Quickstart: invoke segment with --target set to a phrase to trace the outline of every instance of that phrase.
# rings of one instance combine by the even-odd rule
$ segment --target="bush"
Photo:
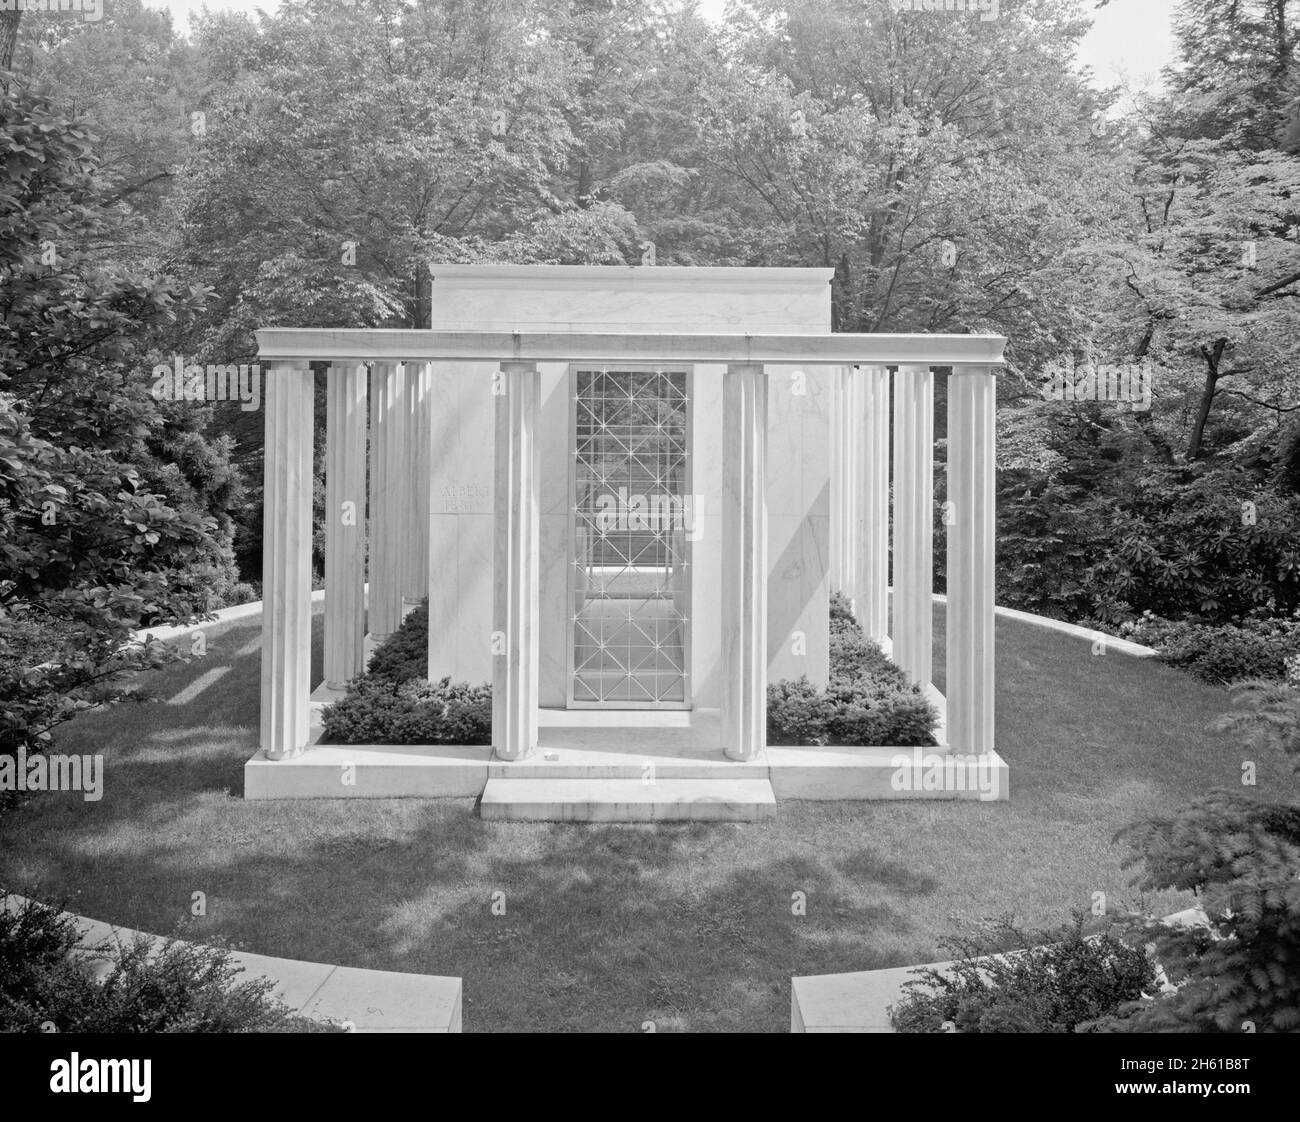
[[[829,743],[828,723],[831,707],[825,694],[810,682],[806,675],[796,680],[784,680],[769,685],[767,693],[767,736],[769,744],[794,745],[824,745]]]
[[[428,604],[426,599],[406,615],[398,627],[373,654],[367,668],[370,677],[398,683],[418,679],[426,679],[428,671]]]
[[[449,677],[433,683],[427,681],[428,600],[408,613],[397,629],[372,655],[366,674],[351,684],[344,698],[324,711],[322,743],[426,744],[491,745],[492,710],[490,684],[452,683]]]
[[[233,585],[223,597],[222,607],[230,607],[255,602],[261,598],[261,591],[257,584],[242,581]]]
[[[1072,923],[1035,937],[1018,930],[1009,919],[995,920],[944,943],[955,951],[955,961],[945,970],[929,967],[914,969],[915,978],[904,983],[904,997],[888,1010],[895,1028],[902,1033],[953,1031],[973,1033],[1022,1032],[1057,1033],[1088,1031],[1091,1022],[1139,998],[1155,979],[1154,968],[1141,946],[1132,946],[1108,932],[1085,939],[1082,912],[1076,912]]]
[[[827,699],[833,708],[827,723],[828,743],[835,745],[933,746],[936,742],[933,735],[937,722],[937,712],[931,702],[915,687],[908,685],[901,687],[869,681],[859,685],[833,684],[827,693]]]
[[[1241,473],[1206,468],[1185,482],[1177,472],[1145,471],[1123,480],[1124,492],[1117,496],[1107,518],[1097,511],[1101,555],[1087,573],[1095,599],[1094,614],[1105,620],[1119,620],[1138,611],[1175,619],[1189,612],[1217,625],[1260,613],[1287,614],[1300,606],[1300,500],[1256,490]],[[1248,498],[1257,509],[1254,520],[1242,519],[1242,502]]]
[[[429,744],[490,745],[492,716],[491,686],[452,682],[447,677],[434,684],[421,679],[399,681],[367,675],[355,682],[343,699],[324,710],[322,743]]]
[[[822,692],[805,677],[769,684],[767,699],[767,732],[769,745],[933,746],[938,714],[933,705],[876,644],[867,638],[852,615],[845,597],[836,592],[831,598],[829,687]]]
[[[1161,660],[1214,684],[1229,684],[1249,679],[1287,680],[1288,666],[1300,657],[1300,609],[1285,618],[1248,618],[1239,622],[1218,626],[1190,621],[1170,621],[1146,612],[1139,619],[1120,625],[1121,637],[1155,648]]]
[[[266,978],[236,982],[241,969],[225,950],[168,940],[159,945],[141,934],[129,945],[80,948],[76,919],[31,898],[12,911],[5,907],[10,894],[0,889],[0,1032],[40,1032],[51,1023],[61,1032],[136,1033],[153,1032],[236,1032],[339,1031],[334,1026],[302,1017],[271,996],[275,983]],[[103,962],[102,978],[91,967]]]
[[[1161,928],[1148,922],[1134,925],[1137,937],[1149,941],[1175,990],[1149,1002],[1128,1004],[1100,1023],[1102,1030],[1134,1032],[1300,1032],[1300,881],[1300,803],[1263,802],[1234,791],[1215,791],[1177,810],[1173,815],[1137,822],[1120,833],[1133,849],[1126,866],[1143,866],[1142,889],[1195,891],[1209,927]],[[1300,774],[1300,688],[1273,682],[1247,682],[1234,687],[1238,711],[1219,720],[1219,730],[1243,732],[1248,759],[1279,750],[1288,757],[1293,774]]]

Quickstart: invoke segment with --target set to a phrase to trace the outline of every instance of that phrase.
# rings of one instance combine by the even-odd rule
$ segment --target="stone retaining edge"
[[[299,1013],[320,1020],[330,1020],[348,1025],[349,1032],[461,1033],[462,978],[353,968],[237,952],[230,952],[235,963],[246,971],[246,981],[265,976],[275,983],[274,996]],[[84,944],[96,945],[106,940],[127,944],[140,934],[160,949],[167,938],[64,912],[78,923]],[[6,903],[7,910],[16,911],[27,899],[11,892]]]

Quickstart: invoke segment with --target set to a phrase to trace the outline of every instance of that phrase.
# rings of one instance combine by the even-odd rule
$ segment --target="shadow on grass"
[[[0,884],[66,894],[73,911],[149,931],[228,941],[249,951],[356,966],[462,976],[467,1030],[632,1031],[787,1030],[792,975],[871,969],[934,960],[952,917],[1017,912],[1029,925],[1057,919],[1096,889],[1118,898],[1124,882],[1110,834],[1136,811],[1153,812],[1237,778],[1240,760],[1206,724],[1226,707],[1226,696],[1166,668],[1118,656],[1094,658],[1087,644],[1004,620],[998,624],[998,750],[1011,763],[1011,804],[781,803],[774,820],[762,824],[582,825],[483,822],[469,799],[244,802],[241,768],[256,747],[258,653],[237,654],[258,634],[252,621],[212,633],[208,657],[151,676],[159,697],[173,697],[218,666],[230,669],[182,705],[120,706],[76,720],[60,736],[60,751],[105,754],[104,800],[86,804],[74,793],[36,798],[0,822]],[[935,618],[937,679],[942,680],[942,611]],[[320,673],[320,615],[313,620],[314,676]]]

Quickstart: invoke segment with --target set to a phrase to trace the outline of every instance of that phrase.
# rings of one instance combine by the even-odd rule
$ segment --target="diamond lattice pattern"
[[[685,371],[579,370],[576,376],[573,520],[573,701],[607,706],[686,702],[685,661],[688,559],[686,535],[691,525],[687,439],[687,377]]]

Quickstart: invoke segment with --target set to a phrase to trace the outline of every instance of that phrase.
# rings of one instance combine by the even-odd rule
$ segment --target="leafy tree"
[[[173,30],[170,13],[145,6],[142,0],[115,0],[104,5],[101,20],[33,18],[25,22],[15,70],[27,87],[48,95],[94,134],[101,175],[114,182],[116,199],[145,221],[117,225],[112,241],[101,246],[109,260],[145,267],[156,258],[162,237],[158,219],[177,167],[184,162],[190,140],[189,104],[199,96],[200,65],[184,40]]]
[[[223,446],[203,447],[196,428],[170,428],[141,375],[149,331],[200,308],[201,293],[132,269],[101,264],[94,250],[124,217],[113,182],[102,176],[84,125],[64,115],[48,98],[15,88],[0,98],[0,151],[5,156],[0,184],[0,697],[0,751],[45,746],[52,728],[80,709],[122,696],[124,675],[173,657],[158,644],[129,644],[130,631],[144,623],[187,620],[209,608],[234,576],[217,520],[203,504],[231,501],[238,488],[223,462]]]

